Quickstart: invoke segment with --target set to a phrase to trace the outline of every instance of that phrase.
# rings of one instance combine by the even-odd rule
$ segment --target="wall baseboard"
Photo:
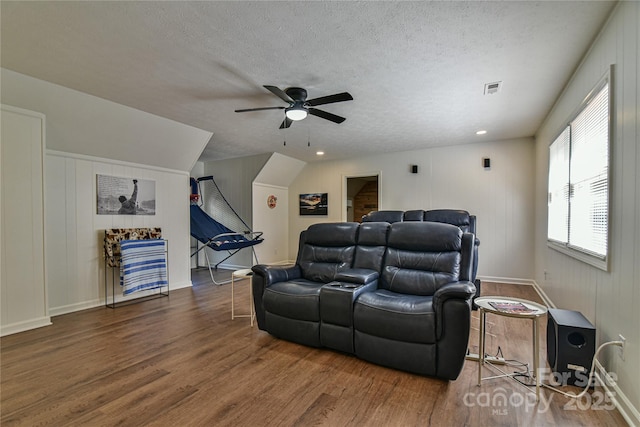
[[[58,307],[51,307],[49,310],[51,317],[62,315],[93,308],[104,305],[104,300],[96,299],[95,300],[85,301],[81,302]]]
[[[0,329],[0,336],[4,336],[13,334],[50,325],[52,324],[49,316],[45,316],[40,318],[32,319],[26,321],[18,322],[7,325],[3,325]]]
[[[49,312],[52,317],[98,307],[105,306],[104,298],[101,298],[58,307],[53,307],[49,309]],[[116,303],[133,300],[143,297],[152,295],[155,291],[149,291],[147,292],[140,292],[126,298],[116,296]],[[180,282],[175,284],[171,284],[169,291],[171,292],[175,290],[192,286],[191,280],[186,282]]]
[[[491,276],[478,276],[476,277],[482,281],[498,283],[512,284],[521,285],[533,285],[534,283],[533,279],[514,278],[510,278]]]
[[[480,280],[489,282],[511,284],[532,286],[536,292],[547,306],[551,308],[556,308],[556,307],[552,300],[548,297],[544,291],[535,280],[531,279],[511,278],[498,277],[492,276],[477,276]]]
[[[598,379],[598,383],[601,384],[604,389],[606,394],[614,404],[625,420],[630,426],[635,427],[640,426],[640,411],[638,411],[619,387],[616,381],[611,378],[606,370],[597,359],[595,362],[596,369],[594,371]]]

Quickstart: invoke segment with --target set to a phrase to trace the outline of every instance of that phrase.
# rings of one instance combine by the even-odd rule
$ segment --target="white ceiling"
[[[340,1],[292,2],[61,2],[1,1],[1,67],[65,86],[215,133],[200,160],[214,160],[275,151],[305,161],[317,161],[316,150],[326,151],[325,160],[436,146],[533,136],[616,3],[607,1],[387,2]],[[264,84],[281,87],[300,86],[306,88],[311,98],[349,91],[355,101],[317,107],[348,118],[340,125],[312,116],[286,130],[278,130],[283,117],[282,110],[236,113],[235,109],[287,105],[263,88]],[[484,83],[503,81],[501,92],[484,96]],[[483,137],[474,135],[479,128],[489,131]]]

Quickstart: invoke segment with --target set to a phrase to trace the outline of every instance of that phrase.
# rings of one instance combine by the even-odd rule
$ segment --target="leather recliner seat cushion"
[[[294,279],[296,280],[275,283],[265,290],[264,297],[264,307],[267,312],[294,319],[310,321],[320,321],[319,308],[319,294],[323,283],[314,282],[304,279]]]
[[[430,344],[436,342],[435,315],[432,306],[432,297],[399,294],[382,289],[373,292],[363,293],[358,299],[354,309],[354,326],[356,330],[374,336],[405,342]]]

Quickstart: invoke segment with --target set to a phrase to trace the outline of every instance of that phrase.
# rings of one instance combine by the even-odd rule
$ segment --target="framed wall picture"
[[[155,215],[156,203],[156,196],[155,181],[142,179],[118,177],[97,174],[97,214],[102,215]]]
[[[300,194],[299,201],[299,207],[300,215],[328,215],[328,193],[307,193],[305,194]]]

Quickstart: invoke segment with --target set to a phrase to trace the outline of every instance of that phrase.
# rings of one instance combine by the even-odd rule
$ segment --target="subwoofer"
[[[580,312],[560,309],[549,309],[547,327],[547,358],[549,365],[554,373],[554,383],[577,385],[581,387],[586,386],[595,350],[595,328]]]

